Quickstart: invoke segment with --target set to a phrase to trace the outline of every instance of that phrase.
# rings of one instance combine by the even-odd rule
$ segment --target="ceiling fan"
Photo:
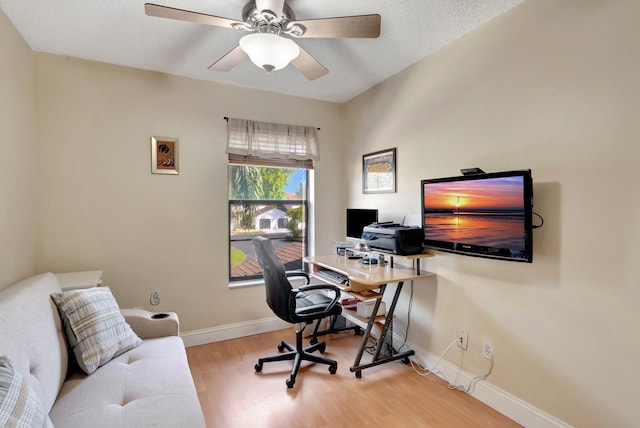
[[[229,28],[251,33],[242,37],[237,46],[211,65],[209,70],[228,72],[248,56],[257,66],[269,72],[281,69],[291,63],[310,81],[326,75],[329,71],[310,54],[291,38],[377,38],[380,34],[381,17],[377,14],[302,20],[296,20],[294,12],[284,0],[250,0],[242,9],[242,21],[149,3],[145,4],[145,15]]]

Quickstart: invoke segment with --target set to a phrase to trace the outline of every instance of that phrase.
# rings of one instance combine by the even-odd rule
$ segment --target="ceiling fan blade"
[[[145,11],[146,15],[150,16],[166,18],[184,21],[229,28],[237,28],[247,26],[244,22],[202,13],[179,9],[150,3],[145,3]]]
[[[329,18],[295,21],[290,22],[287,28],[295,27],[297,24],[302,26],[307,30],[301,35],[296,35],[295,32],[290,33],[293,37],[310,38],[376,38],[380,36],[381,16],[378,14],[352,16]]]
[[[215,62],[208,67],[209,70],[222,72],[226,72],[232,69],[247,57],[247,54],[242,50],[240,46],[237,46]]]
[[[309,80],[314,80],[323,76],[329,73],[328,69],[326,68],[314,58],[314,57],[301,47],[299,45],[300,51],[298,57],[291,61],[291,64],[297,69]]]

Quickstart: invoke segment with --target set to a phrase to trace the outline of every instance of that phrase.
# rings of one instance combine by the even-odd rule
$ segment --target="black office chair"
[[[293,388],[301,364],[303,360],[329,365],[329,374],[335,374],[337,370],[337,361],[311,354],[318,350],[323,354],[326,348],[326,342],[317,343],[305,348],[303,344],[303,332],[307,325],[326,317],[341,314],[342,308],[338,302],[340,298],[340,289],[332,284],[309,284],[309,275],[304,272],[286,272],[283,264],[276,256],[271,241],[263,237],[255,237],[252,241],[254,246],[258,262],[263,271],[267,302],[269,306],[278,317],[294,325],[300,322],[301,326],[296,328],[296,347],[282,340],[277,349],[282,353],[286,348],[289,352],[269,357],[261,358],[255,366],[256,373],[262,371],[263,363],[272,361],[295,360],[290,376],[286,382],[288,388]],[[295,276],[306,277],[307,284],[295,289],[291,285],[288,278]],[[332,298],[320,293],[306,293],[313,290],[328,290],[334,295]]]

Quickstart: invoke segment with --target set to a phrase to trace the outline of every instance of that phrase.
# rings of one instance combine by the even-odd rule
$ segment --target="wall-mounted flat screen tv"
[[[468,255],[522,262],[532,262],[533,251],[532,236],[533,183],[530,169],[503,172],[421,180],[422,204],[422,225],[424,233],[424,245],[429,248]]]

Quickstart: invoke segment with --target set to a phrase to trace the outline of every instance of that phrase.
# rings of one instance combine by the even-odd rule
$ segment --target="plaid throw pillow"
[[[133,332],[122,316],[116,301],[108,287],[95,287],[87,289],[72,290],[53,294],[52,297],[61,315],[69,343],[80,368],[88,374],[92,373],[99,367],[105,364],[113,358],[141,344],[142,340]]]
[[[0,427],[17,428],[52,427],[48,417],[36,395],[24,379],[13,367],[7,356],[0,356]]]

